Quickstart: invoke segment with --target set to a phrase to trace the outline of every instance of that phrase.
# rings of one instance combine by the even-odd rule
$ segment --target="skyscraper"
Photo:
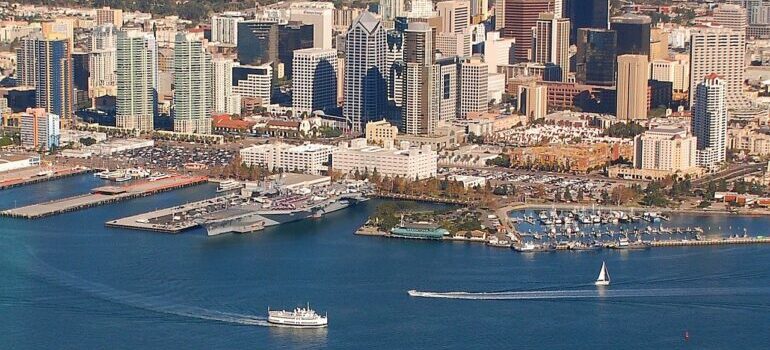
[[[732,4],[719,4],[713,11],[714,20],[721,26],[739,31],[746,31],[748,24],[748,18],[747,9],[738,5]]]
[[[278,61],[278,47],[279,41],[278,34],[279,27],[278,23],[256,20],[245,21],[239,22],[237,26],[237,41],[238,61],[242,64],[248,65],[255,64],[259,64]]]
[[[530,60],[530,52],[532,48],[532,29],[536,24],[539,17],[540,13],[553,11],[553,0],[504,0],[504,27],[501,31],[503,37],[508,38],[515,38],[515,42],[514,55],[517,61],[526,61]]]
[[[577,80],[582,83],[593,85],[605,85],[609,86],[614,85],[615,81],[616,61],[616,51],[617,39],[615,31],[604,29],[593,29],[590,28],[578,30],[577,50],[575,71]]]
[[[17,76],[19,85],[28,86],[35,86],[37,78],[36,73],[36,66],[38,61],[37,54],[37,42],[43,38],[39,33],[35,33],[20,39],[19,46],[16,50],[17,58],[16,76]]]
[[[211,134],[212,89],[212,70],[211,55],[207,52],[198,38],[190,34],[178,33],[175,38],[174,59],[174,107],[173,111],[174,125],[174,132]]]
[[[608,29],[609,23],[609,0],[564,0],[563,5],[563,12],[570,20],[572,24],[571,35],[571,42],[576,42],[577,38],[577,30],[584,28]]]
[[[534,82],[518,86],[517,108],[520,113],[526,116],[529,121],[534,121],[545,117],[547,113],[547,86],[543,85],[538,85]]]
[[[488,70],[487,63],[477,57],[473,57],[461,63],[460,74],[460,118],[466,118],[469,112],[485,112],[488,108],[488,91]]]
[[[617,43],[617,55],[631,54],[636,55],[650,55],[650,44],[651,20],[649,16],[628,14],[611,18],[610,28],[616,32],[619,39]]]
[[[438,14],[442,21],[443,32],[463,34],[467,30],[470,24],[470,2],[466,0],[446,0],[437,3],[436,7]]]
[[[727,84],[716,73],[710,73],[694,88],[697,99],[692,109],[692,134],[697,137],[697,164],[701,166],[712,167],[726,160],[727,114],[726,98]]]
[[[244,20],[244,19],[239,12],[225,12],[225,13],[212,16],[211,19],[211,41],[226,45],[232,45],[237,46],[238,42],[238,23]]]
[[[74,125],[73,100],[74,88],[72,74],[73,70],[69,39],[63,39],[59,40],[53,39],[36,40],[36,55],[37,61],[35,69],[36,75],[36,106],[44,109],[49,113],[58,115],[64,125]]]
[[[628,121],[647,118],[647,101],[648,61],[646,55],[620,55],[617,59],[618,64],[617,85],[617,94],[616,115],[618,120]]]
[[[556,18],[553,13],[541,13],[536,25],[533,29],[533,42],[532,61],[545,64],[552,63],[560,67],[562,72],[560,79],[562,81],[567,81],[567,72],[569,72],[569,38],[570,24],[569,19],[563,18]]]
[[[431,134],[437,125],[439,117],[439,109],[437,98],[438,67],[434,67],[435,59],[435,44],[433,27],[424,22],[410,22],[404,33],[404,56],[405,68],[403,98],[402,121],[404,132],[408,134]]]
[[[48,112],[42,108],[27,108],[26,112],[21,115],[20,132],[22,146],[26,148],[40,149],[49,150],[59,145],[60,137],[60,116]]]
[[[694,106],[697,101],[698,96],[695,92],[695,86],[700,82],[699,78],[715,72],[726,85],[726,105],[728,109],[744,107],[748,105],[748,99],[743,94],[743,75],[745,68],[745,54],[746,48],[744,31],[736,31],[724,28],[704,28],[692,34],[690,48],[690,105]]]
[[[387,48],[386,33],[380,21],[368,12],[363,12],[354,22],[346,36],[346,50],[343,115],[351,123],[353,133],[363,132],[365,122],[380,119],[386,102],[385,68],[385,59]]]
[[[397,17],[399,17],[403,15],[405,11],[405,5],[404,0],[380,0],[379,5],[379,13],[383,21],[393,21]]]
[[[309,48],[294,51],[292,90],[292,107],[296,113],[311,113],[317,110],[328,111],[336,107],[337,65],[337,49]]]
[[[109,7],[104,7],[96,10],[96,23],[98,27],[105,24],[110,24],[114,25],[118,29],[122,28],[123,22],[123,10],[119,9],[112,9]]]
[[[233,94],[244,98],[258,99],[262,105],[269,104],[272,96],[272,80],[273,72],[272,67],[268,64],[258,66],[238,65],[233,66],[232,71],[232,90]]]
[[[240,113],[240,100],[234,96],[232,86],[233,67],[237,66],[240,64],[229,58],[219,56],[212,59],[213,70],[212,83],[213,112],[217,113],[236,114]]]
[[[314,1],[291,2],[289,9],[290,13],[290,21],[300,22],[307,25],[312,25],[313,39],[313,43],[310,47],[328,49],[332,48],[334,12],[334,6],[332,2]]]
[[[501,65],[506,65],[510,64],[514,45],[514,39],[510,38],[500,38],[500,32],[486,32],[486,39],[484,42],[484,60],[488,65],[488,74],[495,74],[497,71],[497,67]]]
[[[119,32],[117,42],[116,78],[117,82],[116,117],[116,126],[120,128],[139,130],[154,130],[154,118],[157,114],[158,78],[157,44],[154,36],[150,33],[146,33],[136,30]]]

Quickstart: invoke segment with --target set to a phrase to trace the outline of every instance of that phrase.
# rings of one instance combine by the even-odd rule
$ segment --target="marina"
[[[200,184],[207,181],[207,177],[197,176],[191,176],[178,175],[155,181],[140,181],[122,186],[106,186],[93,188],[90,193],[12,209],[0,212],[0,216],[4,216],[29,219],[34,219],[83,209],[126,200],[134,198],[148,196],[162,192]]]

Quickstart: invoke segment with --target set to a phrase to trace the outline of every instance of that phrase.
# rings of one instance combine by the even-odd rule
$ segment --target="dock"
[[[132,216],[117,219],[104,223],[108,227],[176,234],[199,226],[198,219],[209,213],[223,211],[230,205],[230,201],[236,196],[232,195],[225,195],[169,208],[165,208]]]
[[[38,176],[34,174],[21,174],[17,177],[4,179],[0,179],[0,190],[39,183],[89,173],[93,172],[96,170],[88,168],[76,167],[77,168],[72,168],[49,170],[53,172],[51,175],[42,176]],[[19,170],[28,173],[33,170],[37,171],[41,168],[33,168],[31,169],[25,169]]]
[[[195,185],[207,182],[207,177],[176,175],[164,179],[155,181],[137,180],[126,186],[106,186],[93,189],[91,193],[12,209],[0,212],[0,216],[30,219],[34,219],[83,209],[151,195],[163,192]]]
[[[739,238],[728,238],[716,239],[694,240],[682,240],[660,241],[655,241],[651,242],[651,247],[672,247],[695,246],[731,245],[742,244],[765,244],[770,243],[770,237],[743,237]]]

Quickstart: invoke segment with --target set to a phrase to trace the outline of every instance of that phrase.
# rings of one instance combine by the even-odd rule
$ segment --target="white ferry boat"
[[[318,328],[327,327],[328,323],[328,318],[326,315],[322,316],[317,314],[314,310],[310,309],[308,304],[308,308],[296,308],[292,311],[287,311],[283,310],[279,311],[272,311],[268,309],[268,322],[275,325],[299,328]]]
[[[230,191],[239,189],[243,186],[242,185],[241,183],[235,180],[227,180],[220,182],[220,183],[216,191],[218,193]]]

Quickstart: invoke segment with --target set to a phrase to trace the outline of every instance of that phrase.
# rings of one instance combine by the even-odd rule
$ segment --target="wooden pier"
[[[32,219],[44,217],[122,201],[129,199],[153,195],[158,193],[200,184],[206,182],[208,178],[199,176],[194,177],[177,175],[164,179],[155,181],[141,180],[126,186],[109,186],[93,189],[91,193],[13,209],[0,212],[0,216]]]

